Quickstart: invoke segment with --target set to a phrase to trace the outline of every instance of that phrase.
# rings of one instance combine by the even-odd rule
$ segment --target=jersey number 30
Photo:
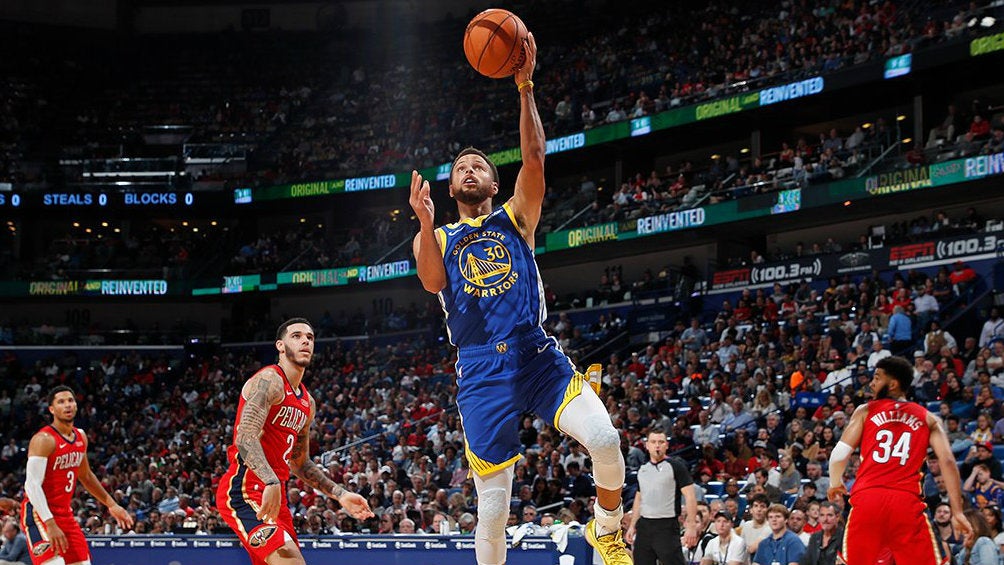
[[[877,443],[877,448],[872,453],[872,459],[878,463],[885,463],[889,462],[890,458],[899,458],[899,465],[906,465],[907,461],[909,457],[911,434],[910,432],[903,432],[893,446],[894,436],[890,430],[880,430],[876,433],[875,440]]]

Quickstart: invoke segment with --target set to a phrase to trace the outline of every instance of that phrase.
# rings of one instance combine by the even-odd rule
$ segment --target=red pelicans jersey
[[[921,496],[921,467],[925,460],[929,442],[930,430],[926,421],[927,409],[912,402],[889,399],[873,400],[868,403],[868,415],[864,423],[860,448],[861,452],[861,464],[852,488],[852,495],[873,488],[882,488],[900,490]]]
[[[259,370],[255,375],[268,368],[272,368],[282,376],[284,387],[284,400],[270,408],[260,441],[267,460],[281,482],[285,483],[290,477],[289,456],[296,442],[296,438],[308,420],[310,411],[311,397],[301,383],[296,391],[291,387],[281,367],[272,365]],[[232,467],[244,465],[236,447],[237,425],[235,424],[233,442],[228,449],[228,460]],[[262,484],[261,480],[251,470],[247,468],[247,482]],[[245,404],[245,398],[241,395],[238,407],[238,420]]]
[[[78,477],[78,470],[86,455],[86,442],[84,432],[80,429],[74,428],[72,439],[65,438],[53,426],[49,425],[42,428],[39,432],[49,434],[55,441],[56,447],[48,457],[45,476],[42,485],[48,507],[54,516],[73,517],[70,503],[75,491]]]

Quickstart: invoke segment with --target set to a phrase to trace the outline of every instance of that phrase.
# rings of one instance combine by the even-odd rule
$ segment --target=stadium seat
[[[995,444],[993,447],[993,457],[999,460],[1004,460],[1004,445],[1000,444]]]
[[[708,493],[715,495],[720,495],[724,493],[724,484],[720,481],[709,481],[706,486]]]
[[[941,401],[931,401],[927,403],[927,409],[932,412],[937,413],[939,412],[940,408]]]

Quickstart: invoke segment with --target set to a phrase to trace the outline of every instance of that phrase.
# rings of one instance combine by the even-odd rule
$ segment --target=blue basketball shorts
[[[561,413],[570,401],[580,394],[583,386],[588,386],[553,337],[548,337],[542,329],[537,328],[493,344],[461,349],[458,354],[457,369],[458,394],[457,399],[466,441],[466,455],[472,470],[483,476],[499,471],[516,462],[522,456],[519,438],[520,415],[531,412],[556,426]]]

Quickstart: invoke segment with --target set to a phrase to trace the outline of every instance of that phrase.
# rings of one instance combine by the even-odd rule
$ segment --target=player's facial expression
[[[285,356],[288,360],[301,367],[308,367],[311,361],[314,349],[314,334],[309,325],[301,323],[289,325],[285,336],[277,345],[281,354]]]
[[[498,189],[491,168],[485,159],[476,154],[466,154],[457,160],[451,173],[450,194],[459,201],[469,205],[476,205],[495,195]]]
[[[888,389],[890,379],[883,369],[879,368],[875,370],[870,386],[870,387],[876,399],[888,398],[889,394]]]
[[[64,422],[72,422],[77,412],[77,403],[73,394],[67,391],[63,391],[56,394],[49,408],[50,413],[58,420]]]

